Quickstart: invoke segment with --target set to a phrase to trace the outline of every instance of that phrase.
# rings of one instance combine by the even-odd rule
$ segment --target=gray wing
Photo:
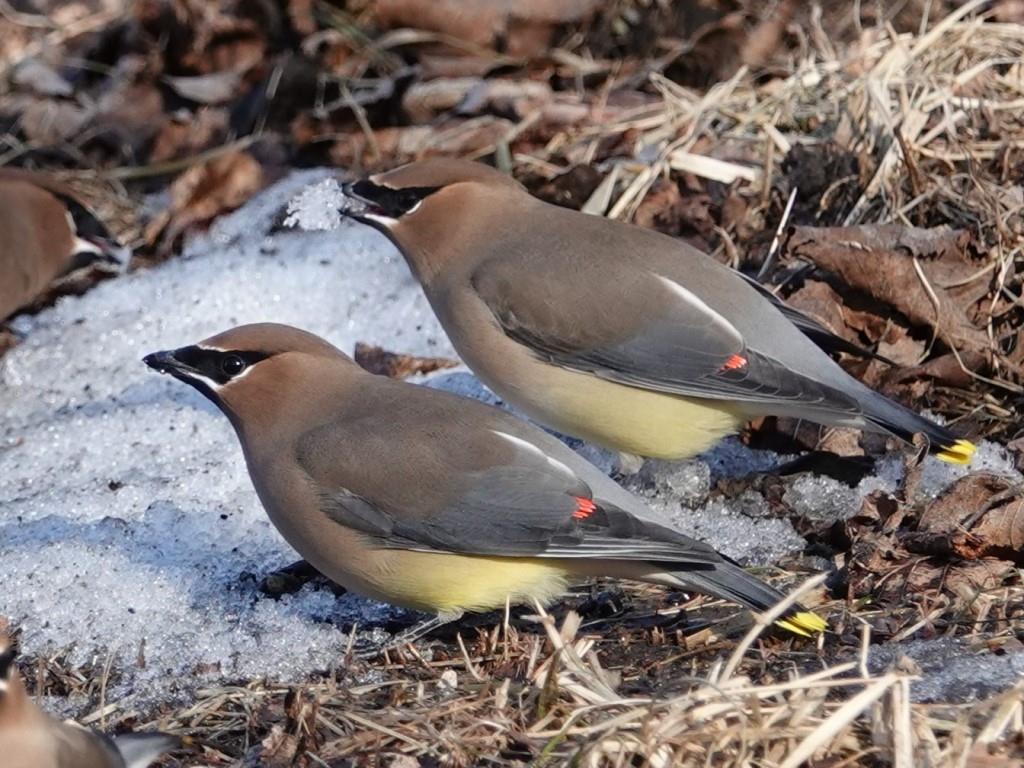
[[[782,363],[749,347],[736,327],[679,282],[626,264],[618,268],[604,261],[601,280],[574,281],[571,276],[547,274],[533,262],[529,270],[511,257],[486,261],[474,276],[471,284],[505,334],[551,363],[636,387],[680,395],[751,402],[796,402],[808,406],[819,404],[831,411],[860,412],[854,399],[833,388],[794,371]],[[576,284],[586,284],[586,294],[578,297],[572,293]],[[551,287],[560,282],[557,292]]]
[[[383,547],[477,555],[574,558],[593,557],[706,564],[722,561],[712,548],[658,524],[642,520],[610,502],[594,496],[589,486],[568,466],[530,440],[499,428],[505,423],[494,413],[499,429],[488,429],[480,417],[488,408],[468,417],[477,424],[469,427],[447,412],[431,414],[425,410],[441,401],[443,393],[431,392],[430,402],[421,400],[418,416],[431,419],[431,438],[416,440],[415,450],[405,450],[396,462],[407,479],[398,490],[391,476],[392,465],[372,459],[377,447],[368,433],[355,442],[350,434],[332,428],[308,434],[300,445],[300,461],[317,484],[323,512],[336,522],[365,534]],[[361,445],[361,465],[351,471],[328,472],[310,457],[344,456],[330,445],[309,446],[318,439]],[[391,410],[388,425],[374,418],[382,451],[402,437],[386,435],[389,430],[403,431],[402,415]],[[419,429],[416,423],[403,425],[407,433]],[[453,407],[465,409],[468,403],[456,403]],[[371,464],[380,468],[367,472]]]
[[[486,261],[473,276],[472,285],[507,335],[540,353],[569,366],[650,371],[653,377],[689,381],[717,372],[745,351],[745,342],[735,327],[678,282],[652,273],[636,273],[624,265],[597,283],[589,279],[585,288],[570,276],[540,272],[532,265],[517,264],[513,257]],[[557,264],[548,266],[555,273]]]

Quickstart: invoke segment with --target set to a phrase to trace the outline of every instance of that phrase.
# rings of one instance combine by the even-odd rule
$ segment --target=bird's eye
[[[226,355],[221,362],[221,369],[224,374],[230,377],[237,376],[245,369],[246,365],[245,361],[238,355]]]

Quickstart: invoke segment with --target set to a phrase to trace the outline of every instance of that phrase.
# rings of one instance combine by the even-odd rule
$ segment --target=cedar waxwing
[[[535,198],[510,177],[481,164],[463,160],[433,159],[410,164],[345,186],[349,200],[340,212],[382,231],[404,255],[458,353],[493,391],[544,425],[628,454],[672,459],[695,455],[754,416],[777,415],[889,433],[907,441],[922,432],[939,459],[966,464],[976,448],[950,431],[873,391],[850,376],[818,346],[849,351],[850,344],[772,296],[757,284],[683,242],[654,231],[552,205]]]
[[[73,271],[98,263],[120,265],[119,248],[104,225],[59,181],[45,174],[10,168],[0,168],[0,321],[29,304],[56,279]]]
[[[286,325],[260,324],[239,327],[188,347],[148,355],[143,362],[198,389],[228,416],[239,437],[254,486],[271,520],[287,541],[316,569],[339,584],[364,596],[439,615],[430,625],[451,621],[468,611],[487,611],[511,603],[546,602],[560,594],[571,577],[610,576],[696,590],[760,611],[778,602],[783,595],[705,545],[657,522],[655,512],[557,439],[500,409],[456,395],[370,374],[321,338]],[[780,623],[801,635],[822,630],[826,624],[813,613],[793,611]]]
[[[5,768],[145,768],[164,753],[182,746],[184,740],[176,736],[155,732],[125,734],[113,738],[71,722],[60,722],[42,712],[29,699],[14,664],[15,652],[8,639],[0,635],[0,764]]]

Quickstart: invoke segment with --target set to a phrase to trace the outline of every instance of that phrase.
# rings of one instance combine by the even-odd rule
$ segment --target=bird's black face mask
[[[148,366],[159,372],[168,374],[194,387],[213,402],[219,403],[216,390],[244,374],[254,365],[271,356],[267,353],[249,350],[224,350],[211,349],[193,345],[173,350],[158,352],[146,356],[142,361]]]
[[[383,218],[396,220],[415,209],[422,201],[442,187],[407,187],[396,189],[375,183],[367,179],[343,185],[343,193],[357,204],[341,211],[343,214],[370,223]]]

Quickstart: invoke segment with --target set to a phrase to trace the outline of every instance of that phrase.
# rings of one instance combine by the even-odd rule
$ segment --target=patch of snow
[[[714,499],[697,509],[678,509],[671,515],[678,529],[688,535],[710,543],[720,552],[744,564],[764,564],[776,561],[785,555],[802,550],[806,543],[788,520],[771,517],[765,500],[759,493],[747,492],[733,500]],[[664,504],[664,500],[656,500],[655,505]]]
[[[295,227],[308,231],[327,231],[338,229],[342,222],[341,211],[347,199],[336,179],[330,178],[304,188],[293,198],[288,203],[284,226]]]
[[[1016,469],[1013,461],[1005,447],[986,441],[978,444],[972,461],[969,466],[951,464],[929,457],[926,461],[921,479],[916,491],[915,501],[926,501],[934,498],[953,483],[970,473],[982,471],[1007,476],[1017,482],[1024,481],[1024,478]]]
[[[942,638],[931,640],[914,640],[897,644],[874,646],[869,657],[869,669],[875,673],[883,672],[904,657],[909,657],[920,670],[921,678],[911,683],[911,699],[917,702],[968,702],[986,698],[1014,685],[1024,678],[1024,652],[1010,652],[998,655],[986,649],[982,651],[972,649],[961,639]]]
[[[830,524],[850,517],[860,509],[864,494],[860,493],[860,488],[856,489],[831,477],[800,474],[786,480],[788,485],[782,500],[798,515],[809,520],[825,524]]]
[[[712,485],[721,479],[740,478],[754,473],[769,472],[795,457],[764,450],[753,449],[745,445],[738,438],[730,437],[719,442],[710,450],[701,455],[699,459],[707,463],[710,469]]]
[[[684,505],[692,507],[702,504],[708,499],[711,491],[711,465],[705,460],[698,458],[690,460],[673,462],[658,460],[646,460],[640,472],[640,479],[651,483],[658,492],[676,497]]]

